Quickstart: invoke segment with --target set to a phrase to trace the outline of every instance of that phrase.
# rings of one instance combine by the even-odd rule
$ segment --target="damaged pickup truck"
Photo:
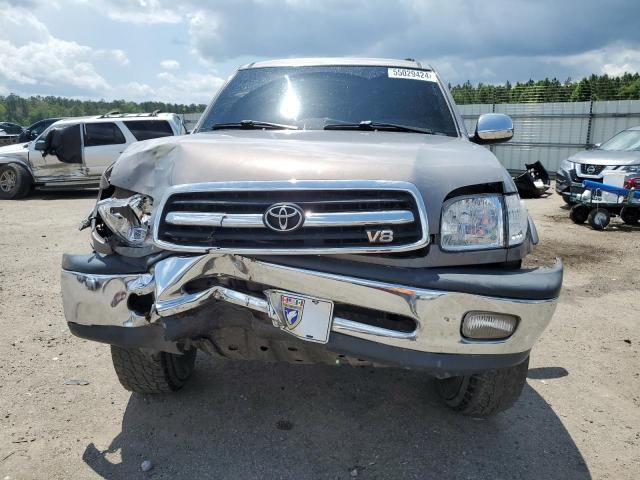
[[[221,359],[402,367],[418,369],[435,378],[438,391],[449,406],[467,415],[486,416],[506,409],[516,401],[526,380],[530,350],[553,316],[562,281],[561,262],[550,268],[523,269],[520,262],[538,242],[536,230],[511,178],[490,151],[478,145],[509,140],[513,134],[512,120],[501,114],[482,115],[470,137],[448,91],[434,70],[411,61],[359,59],[307,59],[263,62],[244,66],[230,79],[204,113],[193,135],[133,143],[103,176],[98,202],[84,225],[92,227],[93,254],[63,256],[61,281],[65,314],[72,334],[111,345],[113,365],[123,387],[142,394],[179,390],[192,374],[197,349]]]

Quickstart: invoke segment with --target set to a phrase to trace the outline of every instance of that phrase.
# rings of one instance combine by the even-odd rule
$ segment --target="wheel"
[[[596,230],[603,230],[607,227],[610,221],[611,216],[608,210],[595,207],[591,210],[588,216],[588,222],[591,227]]]
[[[130,391],[143,394],[165,393],[181,389],[193,373],[197,349],[190,349],[182,355],[160,352],[149,354],[137,349],[124,348],[112,345],[111,350],[112,362],[119,380],[123,387]]]
[[[590,210],[587,206],[583,205],[574,205],[570,211],[570,217],[573,222],[577,224],[582,224],[586,222],[588,218]]]
[[[437,380],[437,387],[439,395],[449,407],[465,415],[476,417],[486,417],[494,415],[511,407],[519,397],[525,383],[528,371],[529,357],[525,361],[515,366],[502,369],[495,369],[471,375],[446,378]]]
[[[634,207],[623,207],[620,212],[620,216],[624,223],[630,225],[635,225],[639,223],[640,219],[640,208]]]
[[[10,164],[0,165],[0,199],[16,199],[24,197],[29,193],[32,183],[32,178],[28,171],[21,165],[14,163],[8,163]]]

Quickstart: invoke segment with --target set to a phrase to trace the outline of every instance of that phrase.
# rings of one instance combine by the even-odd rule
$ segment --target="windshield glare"
[[[603,144],[599,147],[601,150],[614,151],[640,151],[640,130],[627,130],[618,134]]]
[[[235,123],[245,120],[251,120],[296,126],[300,129],[317,130],[328,124],[345,123],[356,124],[363,121],[397,124],[457,136],[455,125],[447,103],[433,73],[415,69],[393,69],[385,67],[327,66],[307,67],[273,67],[240,70],[219,95],[200,128],[206,131],[216,124]]]

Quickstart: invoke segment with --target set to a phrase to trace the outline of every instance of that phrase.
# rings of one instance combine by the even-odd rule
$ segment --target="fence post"
[[[496,108],[495,100],[492,104],[491,112],[494,113],[495,113],[495,106]],[[490,145],[489,148],[490,151],[495,154],[495,149],[494,145]]]
[[[594,116],[593,111],[593,107],[594,103],[593,96],[591,96],[590,99],[589,113],[588,120],[587,132],[586,141],[586,147],[588,148],[592,146],[592,125]]]

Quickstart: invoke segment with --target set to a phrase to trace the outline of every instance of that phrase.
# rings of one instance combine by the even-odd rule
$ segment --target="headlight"
[[[152,199],[143,195],[137,194],[127,198],[122,199],[114,198],[110,198],[99,201],[97,205],[97,210],[104,223],[117,237],[130,246],[142,246],[146,239],[149,228],[149,223],[151,211]]]
[[[566,159],[564,160],[562,160],[560,164],[560,169],[568,171],[576,169],[575,168],[575,163],[573,162],[571,162]]]
[[[528,229],[528,213],[524,203],[517,193],[512,195],[506,195],[504,199],[507,212],[508,227],[507,232],[507,246],[515,246],[523,243],[526,237]]]
[[[503,210],[500,195],[471,195],[462,197],[457,197],[445,202],[443,208],[441,226],[441,245],[443,250],[454,251],[481,249],[500,248],[504,246],[504,237]]]
[[[503,196],[495,194],[483,194],[457,197],[449,200],[443,206],[441,225],[441,248],[446,251],[458,251],[501,248],[519,245],[525,240],[528,228],[528,216],[525,206],[517,194]]]
[[[629,165],[627,166],[622,166],[617,170],[622,171],[628,173],[640,173],[640,165]]]

